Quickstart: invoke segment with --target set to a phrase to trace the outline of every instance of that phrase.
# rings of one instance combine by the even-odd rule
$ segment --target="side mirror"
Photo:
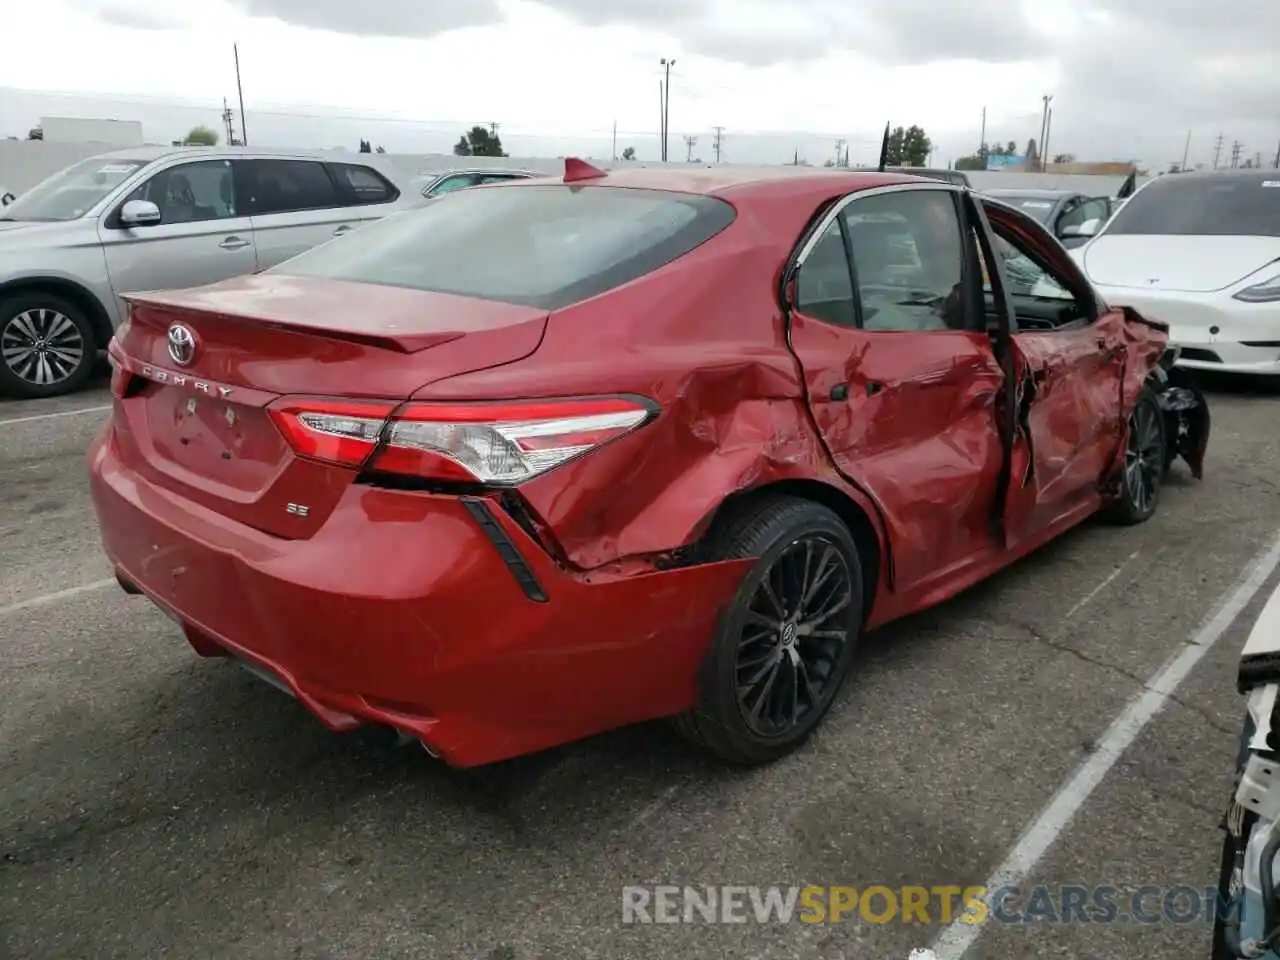
[[[120,211],[120,223],[126,227],[134,227],[156,225],[162,223],[162,215],[157,205],[149,201],[133,200],[126,203]]]

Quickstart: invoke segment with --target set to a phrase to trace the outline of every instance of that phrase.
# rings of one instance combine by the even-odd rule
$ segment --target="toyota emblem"
[[[172,360],[178,365],[187,366],[191,364],[194,358],[196,350],[196,341],[194,333],[183,324],[172,324],[168,330],[167,337],[168,352]]]

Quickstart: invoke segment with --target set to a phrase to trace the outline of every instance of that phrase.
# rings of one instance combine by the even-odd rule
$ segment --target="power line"
[[[715,159],[715,163],[719,164],[721,160],[722,142],[724,127],[720,126],[713,126],[714,136],[713,146]]]
[[[1225,139],[1223,134],[1219,133],[1215,140],[1213,159],[1213,168],[1218,170],[1221,153]]]
[[[698,141],[698,137],[693,135],[685,135],[683,139],[686,145],[687,151],[687,155],[686,162],[692,162],[693,158],[693,149]]]
[[[1242,149],[1242,145],[1240,141],[1237,140],[1232,143],[1231,167],[1236,169],[1239,165],[1240,157]]]

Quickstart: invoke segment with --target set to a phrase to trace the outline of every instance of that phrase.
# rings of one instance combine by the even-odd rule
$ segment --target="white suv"
[[[59,172],[0,209],[0,394],[22,398],[47,397],[75,391],[91,373],[98,351],[105,348],[121,318],[121,295],[140,291],[198,286],[267,268],[397,210],[424,202],[387,161],[367,155],[312,155],[241,148],[152,148],[121,151],[90,158]]]

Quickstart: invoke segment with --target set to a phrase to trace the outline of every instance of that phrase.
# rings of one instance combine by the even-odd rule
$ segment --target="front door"
[[[876,189],[853,195],[803,253],[795,282],[789,344],[803,367],[810,407],[827,449],[840,473],[867,493],[880,510],[890,539],[891,583],[896,590],[906,590],[950,573],[996,547],[997,492],[1004,454],[994,411],[1004,379],[975,299],[963,293],[977,288],[965,250],[957,190],[940,183]]]
[[[1122,311],[1102,311],[1093,294],[1060,245],[1052,244],[1028,219],[992,204],[981,204],[992,231],[995,253],[1002,260],[1003,303],[997,306],[991,284],[984,289],[993,316],[1004,310],[1015,324],[1010,340],[1017,388],[1014,409],[1012,468],[1005,511],[1005,544],[1012,547],[1059,521],[1100,505],[1101,490],[1114,465],[1124,433],[1122,386],[1128,347]]]
[[[104,217],[99,230],[112,285],[117,295],[143,291],[198,286],[253,272],[256,264],[252,224],[241,208],[236,191],[231,160],[209,160],[178,164],[158,171]],[[144,200],[156,204],[162,215],[161,224],[129,228],[119,224],[118,211],[128,200]]]

